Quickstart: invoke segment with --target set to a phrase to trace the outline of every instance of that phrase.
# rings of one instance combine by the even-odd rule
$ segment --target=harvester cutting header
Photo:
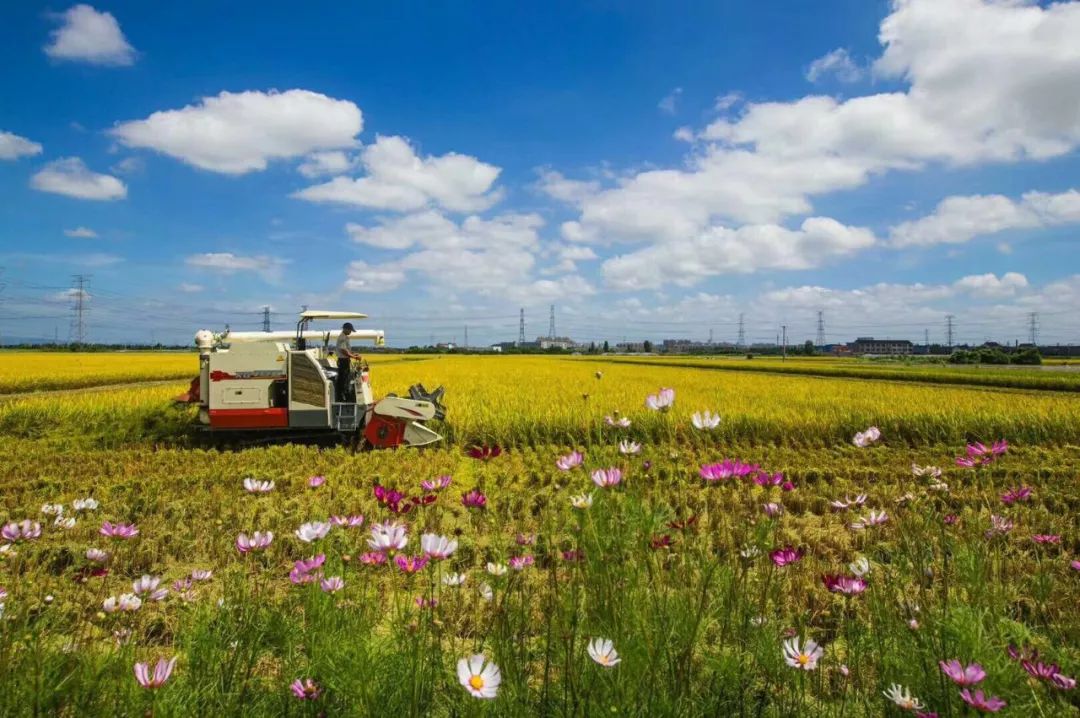
[[[421,422],[445,417],[442,386],[429,393],[420,383],[410,387],[408,399],[391,394],[376,402],[371,385],[368,366],[349,346],[352,339],[373,341],[375,346],[385,345],[383,330],[355,330],[347,321],[341,330],[319,331],[308,329],[314,320],[359,320],[367,317],[360,312],[302,311],[294,332],[197,332],[194,339],[200,354],[200,374],[180,401],[199,404],[199,422],[210,432],[238,432],[289,436],[321,434],[337,435],[367,448],[428,445],[443,438]]]

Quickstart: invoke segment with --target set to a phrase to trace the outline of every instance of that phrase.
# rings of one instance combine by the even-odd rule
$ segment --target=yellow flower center
[[[479,675],[472,675],[469,680],[469,684],[473,689],[477,690],[481,690],[484,686],[484,682],[483,678]]]
[[[797,661],[802,667],[808,664],[810,659],[809,655],[805,654],[801,654],[797,657]]]

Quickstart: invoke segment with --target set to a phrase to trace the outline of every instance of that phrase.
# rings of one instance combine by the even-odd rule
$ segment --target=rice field
[[[1062,392],[771,374],[566,358],[449,356],[386,364],[372,370],[377,395],[419,382],[447,386],[446,442],[435,449],[359,453],[290,444],[221,451],[194,441],[190,413],[168,402],[187,382],[0,400],[0,604],[0,715],[424,715],[841,716],[1080,715],[1075,678],[1080,669],[1080,526],[1080,397]],[[476,444],[490,448],[486,461],[469,455]]]

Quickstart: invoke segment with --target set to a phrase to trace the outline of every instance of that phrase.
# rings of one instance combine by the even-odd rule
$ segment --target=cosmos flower
[[[531,555],[524,555],[510,558],[509,563],[510,567],[517,571],[520,571],[534,564],[534,557]]]
[[[578,495],[571,495],[570,500],[571,504],[574,508],[583,510],[591,507],[593,503],[593,498],[591,494],[582,494]]]
[[[1054,664],[1047,664],[1040,661],[1024,659],[1020,661],[1021,667],[1030,675],[1038,679],[1048,681],[1052,679],[1054,675],[1060,673],[1060,669],[1058,665]]]
[[[382,553],[401,550],[408,544],[405,525],[387,522],[374,524],[371,528],[371,537],[368,541],[368,545],[375,551]]]
[[[331,529],[331,524],[327,522],[309,522],[301,525],[294,533],[301,540],[308,543],[324,538]]]
[[[650,543],[651,548],[655,550],[671,548],[673,544],[673,540],[671,536],[667,534],[656,535],[651,538]]]
[[[363,554],[359,558],[360,562],[366,565],[382,565],[387,562],[387,558],[386,554],[379,552],[368,552]]]
[[[509,568],[504,564],[502,564],[491,562],[486,563],[486,569],[488,573],[494,576],[501,576],[506,574]]]
[[[72,502],[72,506],[75,511],[81,511],[96,510],[99,506],[99,502],[92,497],[88,497],[83,499],[76,499]]]
[[[307,677],[305,680],[297,679],[289,686],[295,697],[301,700],[317,700],[321,694],[321,687],[313,680]]]
[[[861,578],[864,577],[870,573],[870,564],[867,558],[863,556],[859,556],[852,562],[848,566],[852,573]]]
[[[947,525],[954,525],[959,522],[959,516],[954,514],[949,514],[943,517],[943,522]]]
[[[800,641],[796,636],[783,642],[782,654],[785,661],[791,667],[807,671],[814,670],[823,653],[823,648],[819,646],[812,640],[808,640],[800,648]]]
[[[486,583],[483,583],[479,586],[478,591],[480,595],[484,600],[489,602],[493,600],[494,594],[492,589],[490,585]]]
[[[783,507],[781,504],[774,502],[768,502],[763,505],[763,510],[766,515],[771,518],[777,517],[783,513]]]
[[[1076,678],[1068,677],[1061,673],[1055,673],[1051,679],[1051,683],[1056,687],[1062,690],[1071,690],[1075,688],[1077,684]]]
[[[336,515],[328,518],[331,525],[352,528],[361,527],[363,524],[365,519],[363,515],[354,515],[344,516]]]
[[[1006,517],[995,515],[991,515],[991,527],[985,532],[988,538],[998,535],[1004,535],[1011,531],[1014,527],[1014,523]]]
[[[429,559],[426,555],[406,556],[399,553],[395,558],[395,562],[400,570],[404,573],[411,574],[421,571],[427,564]]]
[[[921,711],[924,707],[918,698],[911,695],[910,690],[894,683],[889,689],[882,693],[897,706],[903,710],[912,711]]]
[[[417,596],[414,600],[415,605],[420,609],[433,608],[438,605],[438,598],[428,598],[421,596]]]
[[[824,575],[822,578],[823,583],[830,592],[848,595],[858,595],[865,591],[867,587],[866,581],[860,577],[851,577],[839,575]]]
[[[18,522],[10,522],[4,525],[0,532],[0,537],[9,542],[14,543],[23,540],[32,540],[41,537],[41,527],[39,523],[26,519]]]
[[[592,480],[598,487],[605,488],[616,486],[622,482],[622,474],[621,469],[614,467],[606,469],[598,469],[592,472],[591,476]]]
[[[1031,537],[1034,542],[1041,544],[1058,544],[1062,541],[1060,535],[1036,534]]]
[[[430,480],[421,480],[421,489],[426,492],[437,492],[450,486],[452,482],[452,477],[449,475],[442,475]]]
[[[853,438],[853,444],[860,448],[865,448],[880,440],[881,436],[880,430],[876,426],[872,426],[863,432],[857,432]]]
[[[110,614],[117,611],[126,612],[133,612],[138,610],[142,606],[142,601],[137,595],[126,593],[119,596],[109,596],[103,603],[103,611]]]
[[[95,548],[89,548],[85,554],[87,560],[97,563],[103,563],[107,561],[109,557],[108,553],[102,550]]]
[[[46,503],[41,508],[41,513],[54,516],[63,516],[64,508],[62,504],[56,504]]]
[[[515,537],[515,543],[520,546],[535,545],[537,538],[537,534],[532,534],[518,533]]]
[[[456,549],[458,545],[457,540],[451,540],[444,536],[429,533],[421,535],[421,549],[428,558],[439,559],[444,559],[449,557]]]
[[[673,404],[675,397],[675,391],[671,388],[662,388],[655,394],[646,396],[645,404],[650,410],[665,412],[669,410]]]
[[[582,464],[585,456],[580,452],[574,451],[569,454],[564,456],[560,456],[556,461],[557,468],[563,471],[568,471]]]
[[[242,483],[245,490],[250,493],[257,494],[261,494],[268,493],[273,490],[275,485],[274,481],[266,480],[259,480],[252,478],[245,478]]]
[[[761,468],[757,465],[748,464],[737,460],[726,459],[719,463],[702,465],[699,470],[699,474],[704,480],[712,482],[734,478],[740,478],[758,472]]]
[[[320,581],[320,587],[323,592],[328,593],[334,593],[344,588],[345,584],[343,580],[340,576],[331,576]]]
[[[497,665],[488,661],[483,654],[477,654],[467,658],[462,658],[457,665],[457,671],[459,682],[472,696],[482,699],[495,699],[501,680],[501,674]]]
[[[54,525],[59,528],[66,530],[69,530],[75,527],[76,523],[76,519],[73,517],[69,517],[57,516],[54,521]]]
[[[761,552],[756,546],[748,545],[741,549],[739,553],[742,558],[750,560],[755,558],[759,556]]]
[[[482,492],[477,489],[474,489],[462,496],[461,501],[462,505],[467,508],[485,508],[487,501],[486,497]]]
[[[970,706],[981,712],[986,712],[995,713],[999,711],[1008,704],[1001,698],[984,694],[982,690],[977,690],[973,692],[966,688],[960,692],[961,698]]]
[[[326,480],[325,476],[313,476],[308,479],[308,484],[310,488],[316,488],[320,487],[325,484]]]
[[[986,676],[985,670],[977,663],[973,663],[967,666],[962,665],[958,659],[951,659],[948,661],[939,661],[939,665],[943,673],[955,683],[961,686],[969,686],[974,685],[982,681]]]
[[[830,506],[837,511],[842,511],[854,506],[862,506],[865,502],[867,498],[867,494],[859,494],[853,499],[847,496],[841,500],[841,499],[830,501]]]
[[[133,524],[115,524],[105,521],[100,530],[101,535],[114,538],[129,539],[139,534],[138,528]]]
[[[787,546],[773,550],[769,555],[774,564],[781,567],[787,565],[795,563],[801,560],[805,552],[801,549],[796,549],[791,546]]]
[[[132,590],[135,595],[141,596],[146,595],[150,600],[159,601],[164,599],[167,594],[167,589],[158,589],[162,579],[144,574],[132,584]]]
[[[133,666],[136,679],[141,686],[148,689],[155,689],[160,687],[166,683],[172,673],[177,657],[175,656],[167,661],[165,658],[159,658],[151,674],[148,663],[137,663]]]
[[[616,419],[609,415],[606,415],[604,421],[606,425],[618,428],[629,428],[632,422],[628,417],[621,417]]]
[[[927,477],[933,479],[940,478],[942,471],[939,467],[927,465],[928,466],[920,466],[914,463],[911,465],[912,473],[915,477]]]
[[[1001,496],[1001,501],[1007,505],[1011,505],[1016,502],[1021,501],[1027,501],[1031,499],[1033,491],[1030,487],[1022,486],[1008,491]]]
[[[470,448],[466,453],[472,458],[485,461],[498,457],[502,453],[502,449],[497,445],[490,446],[488,445],[478,445]]]
[[[467,574],[461,573],[462,574],[452,573],[443,577],[442,582],[445,585],[449,587],[455,587],[463,585],[467,578]]]
[[[637,442],[626,440],[622,440],[618,445],[620,453],[626,455],[635,455],[641,452],[641,444]]]
[[[1075,570],[1080,571],[1080,560],[1073,560],[1070,564],[1071,568]]]
[[[596,663],[609,668],[616,666],[621,660],[610,639],[602,638],[592,638],[587,646],[587,653]]]
[[[708,410],[701,412],[695,412],[690,419],[695,429],[703,431],[710,431],[716,429],[721,424],[721,418],[719,414],[715,414]]]
[[[250,537],[243,533],[239,534],[236,540],[236,547],[240,553],[247,553],[256,550],[262,550],[268,547],[271,543],[273,539],[273,532],[268,531],[264,532],[257,531],[252,533]]]
[[[852,529],[859,530],[882,525],[888,521],[889,518],[885,511],[874,511],[872,509],[868,515],[859,518],[850,525]]]
[[[575,562],[584,560],[584,551],[572,549],[570,550],[566,550],[561,552],[562,559],[567,562]]]

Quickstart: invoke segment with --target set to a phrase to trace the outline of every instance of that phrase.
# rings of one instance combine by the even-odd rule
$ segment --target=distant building
[[[626,342],[622,343],[617,343],[614,348],[617,352],[634,353],[641,353],[646,351],[644,342]]]
[[[884,339],[877,339],[870,337],[860,337],[848,345],[851,353],[858,355],[868,354],[875,355],[909,355],[913,353],[913,343],[908,340]]]
[[[452,351],[456,348],[455,344],[451,342],[441,342],[437,344],[435,349]]]
[[[568,350],[575,348],[576,344],[570,337],[554,337],[542,336],[537,338],[537,343],[541,350],[555,349]]]

